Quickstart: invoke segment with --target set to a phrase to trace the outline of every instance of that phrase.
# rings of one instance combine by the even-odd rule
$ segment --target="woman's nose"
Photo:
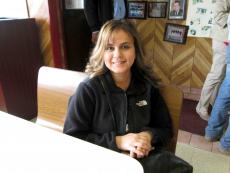
[[[120,58],[121,54],[120,50],[121,49],[117,48],[114,50],[114,54],[113,57],[116,58]]]

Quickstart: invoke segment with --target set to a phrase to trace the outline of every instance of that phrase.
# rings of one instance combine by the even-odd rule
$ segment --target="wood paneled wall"
[[[35,0],[37,1],[31,0],[27,0],[29,15],[31,18],[35,18],[39,28],[41,47],[42,52],[44,61],[44,65],[53,67],[62,68],[66,68],[65,51],[64,46],[65,48],[63,36],[62,7],[62,1],[60,0]]]
[[[28,4],[28,8],[29,14],[31,18],[35,18],[39,29],[40,42],[42,54],[43,56],[44,65],[54,67],[53,55],[52,48],[51,36],[50,27],[50,21],[49,12],[48,1],[46,0],[27,0]]]
[[[182,45],[163,41],[164,32],[165,28],[165,23],[170,23],[185,24],[185,20],[171,20],[156,18],[149,18],[145,20],[132,20],[135,24],[141,36],[146,54],[146,61],[151,64],[158,77],[161,78],[164,84],[170,84],[178,86],[183,89],[185,97],[188,98],[198,100],[202,86],[208,72],[211,66],[212,60],[211,39],[207,38],[198,38],[188,37],[186,44]],[[29,11],[30,13],[30,17],[35,17],[40,29],[41,47],[44,59],[44,64],[48,66],[54,66],[52,50],[52,46],[50,32],[49,9],[48,4],[48,0],[40,0],[38,1],[28,0]]]
[[[164,84],[170,84],[178,86],[183,89],[184,94],[186,98],[197,100],[200,95],[200,91],[202,87],[207,74],[211,66],[212,60],[211,39],[207,38],[200,38],[188,37],[186,44],[177,44],[163,41],[164,32],[165,28],[165,23],[172,23],[183,24],[184,21],[177,20],[157,19],[152,18],[145,20],[132,20],[135,24],[141,36],[146,55],[146,61],[152,65],[154,71]]]

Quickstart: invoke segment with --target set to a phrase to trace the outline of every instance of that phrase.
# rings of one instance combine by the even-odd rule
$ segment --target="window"
[[[0,0],[0,18],[28,18],[28,13],[27,9],[26,0]]]

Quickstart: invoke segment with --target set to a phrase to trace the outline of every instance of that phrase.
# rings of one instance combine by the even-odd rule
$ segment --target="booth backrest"
[[[69,98],[74,92],[78,86],[79,83],[87,77],[86,73],[48,67],[41,67],[39,71],[38,78],[38,114],[36,123],[41,125],[58,131],[62,131],[66,114],[68,103]],[[175,152],[179,123],[180,114],[182,106],[183,100],[183,95],[182,91],[178,88],[174,86],[166,86],[159,89],[168,107],[173,122],[174,130],[174,137],[168,147],[169,151]]]
[[[38,102],[38,113],[36,123],[62,132],[68,104],[69,97],[74,93],[80,82],[84,80],[87,76],[85,73],[50,67],[43,66],[39,69],[38,80],[37,92]]]
[[[174,136],[172,140],[169,144],[168,146],[168,150],[173,152],[175,153],[176,146],[178,133],[180,116],[183,103],[183,92],[178,87],[174,86],[165,86],[160,89],[161,94],[163,97],[168,107],[170,113],[171,119],[172,117],[173,126]]]

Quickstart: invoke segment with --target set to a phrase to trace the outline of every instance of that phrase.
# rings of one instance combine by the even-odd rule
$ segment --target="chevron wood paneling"
[[[171,83],[176,85],[186,87],[184,86],[189,87],[191,82],[191,76],[192,72],[193,60],[195,48],[195,39],[189,38],[188,37],[186,45],[180,46],[182,45],[175,45],[173,48],[173,60],[171,78]]]
[[[157,20],[156,23],[156,29],[154,34],[155,40],[154,55],[153,53],[154,61],[154,70],[156,74],[157,74],[164,84],[170,84],[171,82],[171,74],[173,59],[173,44],[166,42],[163,41],[164,33],[165,20]]]
[[[162,80],[163,84],[170,84],[175,85],[183,89],[186,97],[191,98],[197,100],[199,96],[199,93],[203,85],[203,83],[210,68],[212,61],[211,39],[207,38],[198,38],[188,37],[186,44],[179,44],[163,41],[165,26],[166,23],[172,23],[183,24],[184,21],[169,20],[163,19],[151,19],[153,18],[145,20],[133,20],[141,37],[144,48],[146,55],[146,59],[147,63],[152,65],[152,67],[157,76]],[[189,96],[189,94],[193,95],[195,92],[195,96]]]
[[[185,20],[171,20],[156,18],[148,18],[145,20],[133,20],[140,34],[146,54],[146,60],[148,64],[151,64],[153,69],[157,76],[161,79],[164,84],[170,84],[175,85],[179,87],[184,91],[184,95],[188,98],[198,100],[204,82],[207,74],[210,69],[212,61],[212,57],[211,38],[202,38],[188,37],[186,44],[177,44],[164,41],[163,40],[165,28],[165,23],[171,23],[185,25]],[[151,1],[153,0],[146,0]]]
[[[191,82],[191,87],[194,88],[201,88],[208,72],[210,69],[212,62],[212,56],[211,39],[203,38],[198,38],[196,39],[195,48],[196,46],[195,52],[193,68]]]
[[[153,58],[154,40],[154,34],[155,24],[155,20],[145,20],[145,22],[144,22],[141,20],[136,20],[135,22],[137,29],[141,33],[141,39],[145,54],[146,57],[145,62],[146,60],[148,64],[149,63],[153,65]],[[147,26],[149,27],[146,27]]]

